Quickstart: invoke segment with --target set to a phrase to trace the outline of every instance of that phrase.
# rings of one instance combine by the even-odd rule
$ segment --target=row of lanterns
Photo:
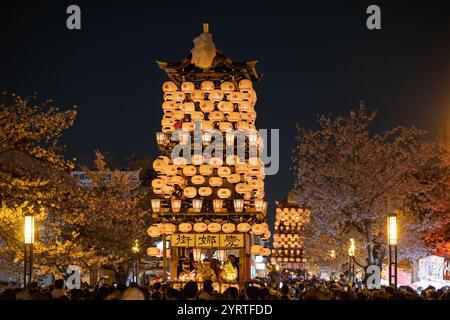
[[[254,157],[249,158],[246,162],[241,161],[234,155],[227,156],[226,162],[227,166],[224,166],[224,161],[218,157],[212,157],[203,161],[205,159],[200,155],[194,155],[192,158],[191,164],[188,164],[188,159],[184,157],[178,157],[171,160],[164,156],[159,157],[153,161],[153,168],[158,172],[168,176],[174,176],[180,173],[178,170],[183,174],[190,177],[195,175],[200,174],[206,177],[212,175],[215,168],[218,175],[225,178],[233,174],[232,171],[233,166],[235,174],[244,175],[245,179],[256,177],[264,177],[264,164],[262,163],[260,158]]]
[[[236,140],[244,142],[242,136],[246,136],[249,146],[263,146],[263,140],[256,130],[225,130],[225,144],[229,146],[233,146]],[[201,135],[202,144],[207,145],[211,143],[213,136],[215,139],[217,134],[212,133],[213,129],[209,130],[205,130]],[[179,141],[181,145],[186,145],[189,141],[190,136],[190,132],[182,130],[182,131],[177,132],[178,143]],[[168,144],[170,140],[167,134],[163,132],[156,132],[156,138],[158,145],[164,145]]]
[[[244,92],[250,92],[253,88],[253,84],[249,79],[244,79],[238,82],[238,89]],[[179,89],[176,83],[172,81],[165,81],[162,86],[162,90],[164,93],[175,92]],[[203,81],[200,85],[200,90],[207,92],[211,92],[215,90],[216,86],[213,81]],[[220,89],[225,92],[228,93],[235,91],[236,87],[234,83],[229,81],[225,81],[220,84]],[[195,91],[195,84],[191,82],[183,82],[181,85],[181,91],[185,93],[191,93]]]
[[[305,258],[295,257],[297,258],[291,257],[277,257],[274,259],[278,262],[298,262],[298,263],[302,262],[306,262],[306,260]]]
[[[262,199],[254,199],[254,205],[255,211],[260,212],[265,212],[267,209],[268,203]],[[171,207],[171,211],[175,213],[179,213],[181,209],[182,201],[181,199],[170,199]],[[212,201],[214,212],[219,213],[223,211],[224,199],[213,199]],[[151,199],[152,212],[158,213],[162,211],[161,202],[162,204],[162,199]],[[202,208],[203,203],[203,199],[192,199],[192,208],[195,213],[200,213]],[[233,204],[235,212],[239,213],[243,212],[244,204],[244,199],[234,199]]]
[[[258,236],[265,235],[267,238],[270,237],[270,232],[266,223],[259,223],[251,225],[248,223],[240,223],[236,225],[232,223],[226,223],[222,224],[214,222],[208,224],[201,222],[195,223],[193,224],[185,222],[178,225],[178,229],[175,224],[169,223],[165,223],[157,224],[153,225],[148,228],[147,232],[150,237],[155,238],[159,237],[163,234],[169,235],[175,233],[177,230],[181,232],[185,233],[189,232],[193,230],[196,232],[201,233],[208,231],[212,233],[216,233],[222,231],[225,233],[232,233],[236,231],[243,233],[249,232],[250,231],[254,234]]]

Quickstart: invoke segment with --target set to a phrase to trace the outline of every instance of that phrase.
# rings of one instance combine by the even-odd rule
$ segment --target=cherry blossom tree
[[[139,171],[125,171],[113,170],[108,167],[102,154],[96,150],[95,169],[83,168],[86,177],[92,181],[92,185],[83,187],[80,196],[80,205],[76,210],[76,218],[73,223],[85,248],[94,250],[99,262],[96,266],[110,266],[118,273],[118,277],[123,281],[124,273],[135,260],[146,256],[146,248],[150,245],[146,230],[150,220],[147,189],[140,184]],[[138,253],[131,251],[136,239],[140,245],[140,249]]]
[[[413,127],[398,127],[378,133],[371,132],[370,128],[377,115],[376,111],[368,112],[362,102],[358,109],[345,116],[334,117],[321,115],[318,119],[319,129],[313,131],[298,126],[297,147],[293,151],[293,157],[299,205],[305,206],[311,210],[311,223],[307,226],[305,231],[307,238],[305,246],[307,252],[309,247],[312,252],[311,257],[321,251],[325,254],[333,249],[341,251],[344,256],[351,237],[356,241],[356,261],[362,267],[373,264],[381,265],[386,255],[386,219],[389,212],[399,210],[399,236],[398,245],[400,259],[415,259],[426,254],[429,250],[420,239],[421,233],[432,219],[429,215],[419,215],[408,207],[408,201],[412,195],[427,193],[435,187],[434,182],[427,179],[421,179],[420,173],[425,169],[433,167],[433,159],[437,157],[435,144],[426,140],[426,133]],[[325,237],[329,241],[321,241]]]
[[[25,211],[34,214],[36,222],[36,240],[34,254],[35,267],[55,271],[68,260],[75,261],[89,257],[90,253],[82,251],[73,233],[64,231],[61,222],[71,216],[70,205],[77,195],[71,191],[70,174],[73,164],[62,156],[63,147],[59,141],[62,133],[73,125],[76,115],[75,109],[71,108],[66,111],[61,111],[49,100],[41,102],[37,97],[23,98],[15,94],[3,92],[0,98],[0,250],[2,270],[17,271],[21,269],[19,263],[23,257],[23,218]]]

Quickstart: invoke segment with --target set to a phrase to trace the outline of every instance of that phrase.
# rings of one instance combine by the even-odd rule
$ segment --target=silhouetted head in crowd
[[[60,290],[64,289],[64,280],[62,279],[59,279],[55,280],[54,284],[54,288]]]
[[[183,292],[186,299],[191,300],[196,299],[197,297],[198,291],[198,287],[196,283],[192,281],[190,281],[186,283],[183,289]]]
[[[208,294],[212,295],[214,290],[213,286],[213,282],[212,281],[208,279],[203,282],[203,291],[207,292]]]
[[[231,286],[227,288],[224,293],[230,301],[231,300],[237,300],[238,296],[239,296],[239,292],[237,288],[233,286]]]
[[[259,296],[259,288],[258,288],[255,286],[250,286],[246,288],[245,295],[245,299],[248,300],[258,300]]]

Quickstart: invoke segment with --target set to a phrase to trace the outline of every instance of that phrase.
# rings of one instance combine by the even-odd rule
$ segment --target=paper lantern
[[[195,104],[192,102],[185,102],[180,106],[180,110],[184,112],[185,113],[189,113],[189,114],[195,111]]]
[[[228,131],[233,130],[233,124],[229,122],[225,121],[223,121],[219,123],[219,130],[223,132],[227,132]]]
[[[177,167],[182,167],[186,165],[187,163],[187,159],[183,157],[175,157],[177,158],[173,159],[173,165]]]
[[[239,213],[243,211],[244,201],[243,199],[234,199],[233,202],[235,211]],[[250,228],[250,225],[249,226]]]
[[[226,81],[221,84],[221,89],[223,92],[228,93],[233,92],[235,89],[235,87],[233,83],[228,81]]]
[[[251,108],[250,102],[246,101],[241,101],[238,105],[238,107],[239,111],[244,112],[249,111]],[[245,120],[244,118],[241,120]]]
[[[202,165],[204,161],[204,159],[203,155],[199,154],[194,154],[191,158],[192,164],[195,165]]]
[[[217,107],[220,112],[225,113],[230,113],[234,111],[234,106],[232,102],[228,101],[222,101],[218,103]]]
[[[192,100],[192,101],[197,102],[202,102],[200,101],[204,100],[204,94],[202,90],[193,90],[190,95]]]
[[[265,230],[265,228],[260,224],[254,224],[251,229],[252,231],[255,235],[259,236],[263,234],[264,234]]]
[[[240,122],[238,121],[242,120],[241,113],[237,112],[230,112],[227,118],[228,121],[233,122]]]
[[[212,189],[209,187],[200,187],[198,190],[198,194],[203,197],[207,197],[211,195],[212,193]]]
[[[172,92],[166,92],[165,94],[164,92],[163,99],[165,101],[172,101],[173,96]]]
[[[173,176],[170,180],[170,182],[173,186],[174,185],[184,186],[185,182],[185,181],[184,177],[177,175]]]
[[[232,174],[227,177],[227,181],[230,183],[235,184],[239,182],[240,182],[241,178],[239,174]]]
[[[161,210],[161,199],[152,199],[151,201],[152,211],[155,212],[160,212]],[[153,187],[153,182],[152,185]]]
[[[222,185],[223,181],[224,180],[220,177],[212,177],[210,178],[209,179],[209,185],[213,187],[217,187]]]
[[[163,92],[173,92],[177,91],[177,86],[174,82],[170,81],[167,81],[163,83],[162,88]]]
[[[263,248],[261,251],[261,255],[264,256],[269,256],[271,253],[271,249],[269,248]]]
[[[223,100],[224,96],[224,93],[220,90],[216,90],[218,89],[211,91],[211,93],[209,95],[209,100],[216,101],[216,102],[219,101]]]
[[[263,211],[264,201],[263,199],[255,199],[254,202],[255,209],[257,212],[261,212]]]
[[[206,131],[210,131],[214,129],[214,122],[210,121],[205,121],[204,119],[201,123],[201,129],[205,131]],[[211,140],[211,133],[207,133],[209,134],[205,136],[205,132],[203,136],[202,137],[202,141],[204,144],[208,144]],[[207,137],[209,137],[209,140],[206,140]]]
[[[244,79],[239,82],[239,89],[242,90],[248,91],[253,89],[253,85],[251,81],[247,79]]]
[[[214,82],[210,81],[203,81],[201,84],[201,90],[207,93],[209,93],[215,89]]]
[[[194,231],[197,232],[201,233],[206,231],[207,229],[207,225],[205,223],[199,222],[201,223],[195,223],[193,227]]]
[[[205,101],[201,101],[199,104],[201,111],[205,113],[209,113],[213,111],[214,111],[214,103],[213,101],[203,100]]]
[[[237,226],[237,230],[242,233],[245,233],[251,230],[251,228],[250,224],[246,223],[239,223]]]
[[[226,223],[222,225],[222,231],[226,233],[231,233],[235,231],[236,230],[236,226],[232,223]]]
[[[208,224],[208,228],[207,226],[209,232],[215,233],[220,231],[221,229],[221,225],[218,223],[213,222],[213,223]]]
[[[186,187],[183,191],[184,196],[188,198],[193,198],[197,195],[197,191],[195,187]]]
[[[191,93],[195,90],[195,86],[194,83],[190,82],[183,82],[181,86],[181,90],[185,93]]]
[[[210,165],[206,164],[202,164],[199,168],[199,170],[200,174],[204,176],[208,176],[212,174],[213,169]]]
[[[191,120],[195,122],[196,121],[200,121],[204,119],[204,113],[200,111],[195,111],[191,113]]]
[[[193,199],[192,202],[192,206],[194,210],[194,212],[200,213],[199,212],[201,211],[202,203],[202,199]]]
[[[158,172],[160,172],[164,170],[167,164],[162,160],[161,159],[157,159],[153,161],[153,169]]]
[[[208,163],[211,167],[215,168],[219,168],[223,164],[223,160],[221,158],[217,157],[213,157],[209,159]]]
[[[191,179],[192,183],[196,185],[199,185],[204,184],[205,180],[205,178],[201,175],[194,175]]]
[[[160,236],[161,234],[160,226],[156,225],[151,225],[147,230],[148,235],[153,238],[156,238]]]
[[[238,165],[239,161],[239,157],[236,155],[228,155],[226,158],[226,163],[229,165]],[[238,173],[237,170],[236,172]]]
[[[209,114],[209,120],[212,121],[220,121],[224,118],[224,114],[220,111],[214,111]]]
[[[237,122],[236,128],[239,130],[243,130],[244,131],[249,129],[249,123],[248,125],[247,121],[241,121]]]
[[[184,233],[189,232],[192,230],[192,225],[189,223],[181,223],[178,227],[178,229],[179,231]]]
[[[243,183],[238,183],[235,188],[236,192],[242,194],[247,193],[245,192],[249,191],[249,186],[247,184]]]
[[[219,198],[224,199],[229,198],[231,195],[231,190],[226,188],[220,188],[217,192],[217,194]]]
[[[171,203],[172,211],[176,213],[178,213],[180,211],[181,207],[181,200],[179,199],[171,199]]]
[[[195,123],[193,122],[184,122],[183,121],[182,126],[183,131],[190,132],[194,131],[195,129]],[[189,139],[188,139],[186,143],[189,142]],[[188,138],[190,137],[188,134]]]
[[[221,199],[213,199],[213,206],[214,212],[221,212],[222,210],[223,204],[223,200]]]
[[[251,254],[256,255],[260,255],[263,250],[263,246],[259,245],[252,245],[251,248]]]
[[[162,108],[166,115],[168,111],[172,111],[176,110],[177,106],[177,103],[174,101],[164,101],[162,104]]]
[[[149,256],[156,257],[161,255],[161,252],[159,248],[155,247],[150,247],[147,249],[147,253]]]
[[[219,176],[222,177],[228,177],[231,173],[231,169],[228,167],[219,167],[217,171]]]
[[[176,226],[174,224],[170,223],[164,223],[160,225],[161,233],[169,235],[175,233],[176,229]]]
[[[173,92],[173,101],[177,102],[181,102],[184,101],[185,97],[185,96],[184,92],[180,91],[177,91]]]
[[[238,103],[242,101],[242,94],[241,92],[233,91],[235,92],[231,92],[228,97],[230,101],[234,103]]]
[[[190,177],[188,176],[193,176],[195,175],[197,171],[195,166],[190,165],[183,167],[183,173],[184,175]]]

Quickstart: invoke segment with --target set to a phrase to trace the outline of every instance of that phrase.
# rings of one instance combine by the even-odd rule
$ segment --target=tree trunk
[[[120,264],[116,269],[115,271],[116,275],[116,280],[118,284],[126,284],[126,282],[128,275],[128,267],[123,265],[124,264]]]
[[[370,223],[366,221],[365,226],[365,230],[367,242],[367,246],[368,256],[367,255],[368,261],[368,265],[370,265],[374,264],[373,249],[373,241],[371,231]]]

